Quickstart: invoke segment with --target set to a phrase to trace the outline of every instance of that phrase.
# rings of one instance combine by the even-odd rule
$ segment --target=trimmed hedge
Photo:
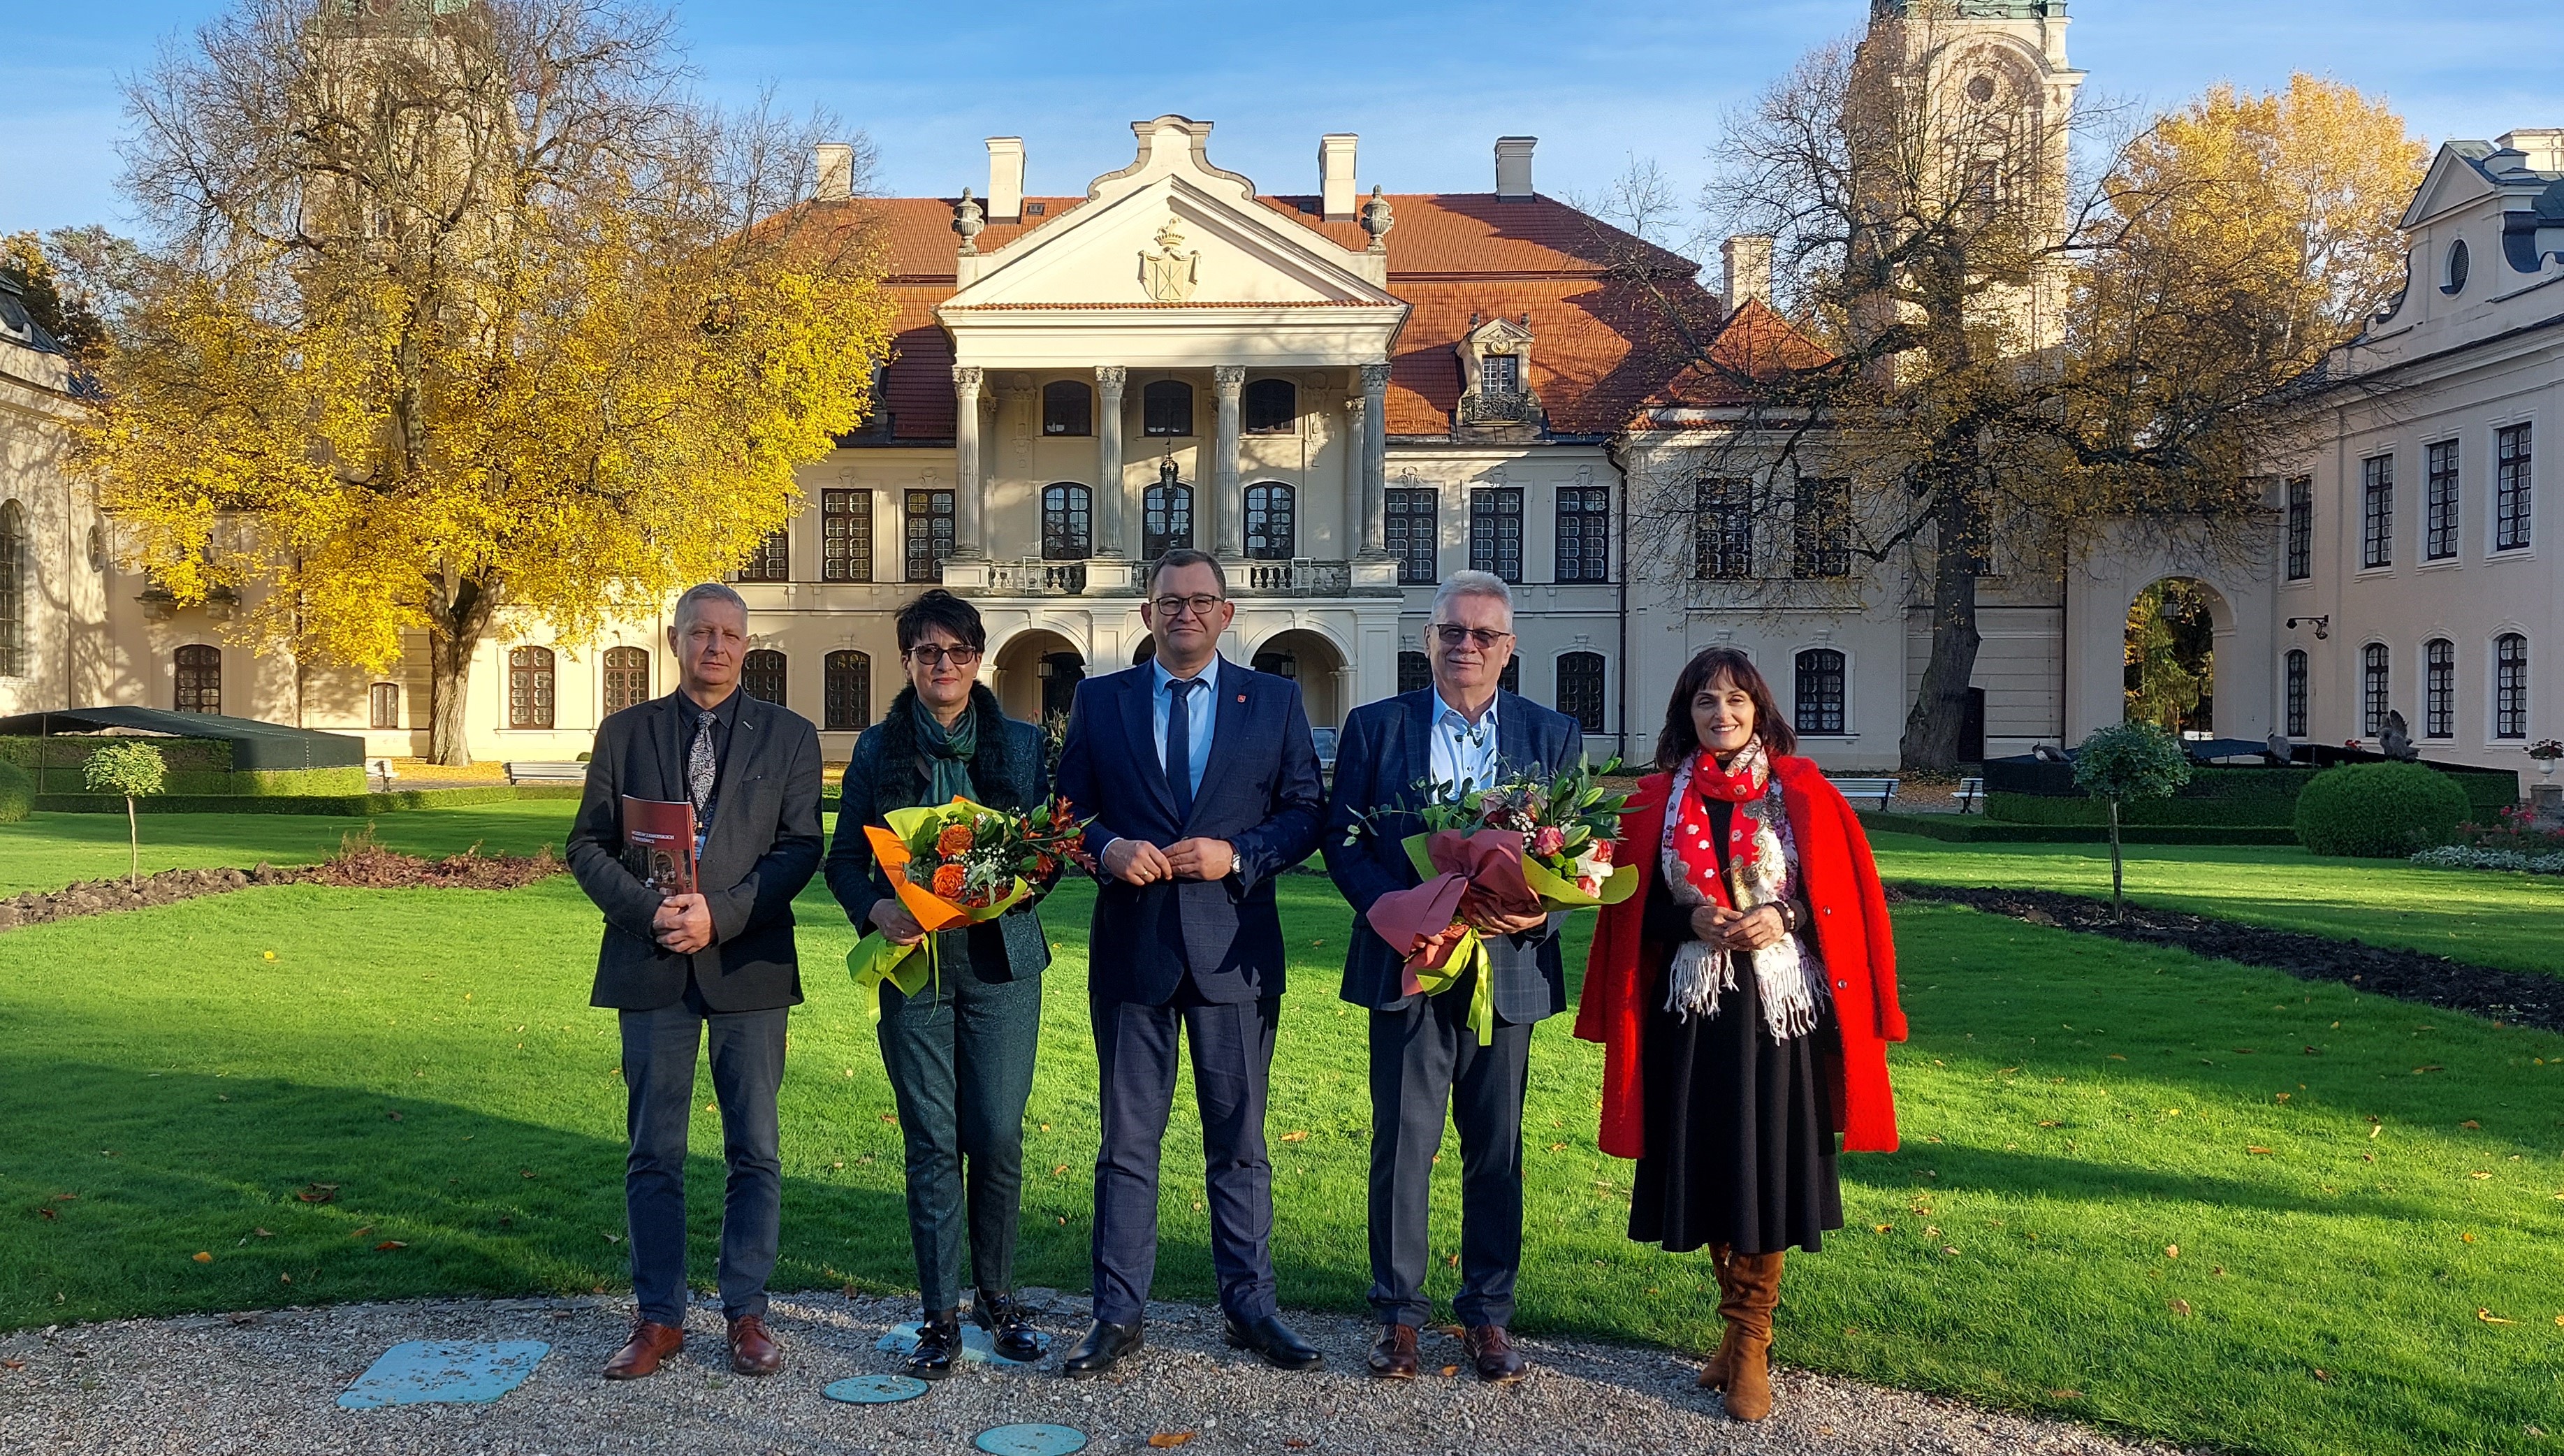
[[[2448,842],[2472,809],[2466,793],[2448,775],[2418,763],[2354,763],[2322,771],[2299,795],[2295,810],[2296,837],[2313,854],[2338,857],[2405,858],[2417,851]]]
[[[2191,782],[2170,798],[2124,804],[2122,820],[2125,825],[2294,826],[2296,798],[2320,771],[2302,767],[2195,767]],[[2059,794],[2024,791],[2028,777],[2015,764],[2007,787],[1999,787],[1990,772],[1986,808],[1988,818],[2023,824],[2107,826],[2107,806],[2078,792]],[[2418,764],[2456,784],[2470,804],[2470,817],[2487,823],[2520,798],[2515,771]],[[2044,789],[2059,776],[2070,785],[2070,765],[2038,765],[2051,773],[2037,784]]]
[[[1872,811],[1855,811],[1863,825],[1871,831],[1908,834],[1953,843],[2025,843],[2107,844],[2106,825],[2009,823],[1962,815],[1877,813]],[[2238,825],[2122,825],[2122,844],[2143,845],[2296,845],[2296,833],[2287,826]]]
[[[366,774],[361,764],[300,769],[242,770],[232,768],[232,745],[223,739],[145,738],[161,751],[168,768],[166,793],[183,797],[216,796],[257,797],[365,794]],[[38,795],[85,793],[84,769],[90,755],[106,745],[133,740],[123,735],[63,734],[51,737],[0,736],[0,760],[32,770]]]
[[[32,780],[26,771],[15,763],[0,759],[0,822],[22,821],[32,809],[35,795]]]
[[[230,813],[295,814],[354,817],[407,809],[457,807],[506,802],[578,799],[584,790],[578,785],[550,784],[542,785],[490,785],[368,793],[267,797],[248,795],[159,795],[137,800],[135,808],[142,813]],[[93,794],[42,794],[35,796],[34,809],[47,812],[123,814],[126,805],[120,797]]]

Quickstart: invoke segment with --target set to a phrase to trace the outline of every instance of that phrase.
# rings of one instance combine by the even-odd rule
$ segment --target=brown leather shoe
[[[743,1316],[729,1322],[729,1340],[732,1369],[741,1375],[765,1376],[779,1372],[784,1365],[779,1350],[760,1316]]]
[[[1463,1352],[1473,1363],[1478,1376],[1491,1383],[1510,1383],[1526,1378],[1530,1368],[1528,1361],[1512,1347],[1506,1330],[1502,1326],[1487,1325],[1472,1328],[1465,1332],[1461,1342]]]
[[[1376,1377],[1387,1379],[1412,1379],[1419,1372],[1418,1332],[1412,1327],[1392,1323],[1383,1326],[1381,1337],[1372,1348],[1369,1356],[1370,1369]]]
[[[684,1331],[680,1328],[643,1320],[636,1322],[627,1343],[609,1359],[602,1371],[603,1379],[614,1380],[641,1378],[655,1373],[663,1361],[681,1352],[684,1344]]]

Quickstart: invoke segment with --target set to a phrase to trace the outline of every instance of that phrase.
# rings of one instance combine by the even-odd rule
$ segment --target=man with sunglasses
[[[1498,687],[1514,643],[1509,587],[1492,573],[1463,570],[1441,585],[1426,634],[1432,686],[1358,709],[1343,727],[1324,849],[1330,873],[1356,912],[1341,995],[1369,1009],[1370,1084],[1375,1118],[1369,1187],[1370,1301],[1383,1328],[1369,1366],[1381,1378],[1407,1379],[1418,1373],[1417,1333],[1433,1315],[1423,1288],[1429,1261],[1429,1186],[1447,1108],[1461,1144],[1461,1286],[1453,1302],[1465,1353],[1480,1378],[1504,1384],[1529,1372],[1508,1335],[1522,1246],[1522,1122],[1532,1027],[1567,1007],[1557,917],[1503,915],[1464,896],[1461,915],[1487,947],[1495,1025],[1491,1045],[1481,1046],[1466,1019],[1475,977],[1432,995],[1409,993],[1399,951],[1372,931],[1363,916],[1382,895],[1420,883],[1402,842],[1423,828],[1414,811],[1425,799],[1518,772],[1555,773],[1583,758],[1582,728],[1575,721]]]
[[[1287,1370],[1316,1369],[1322,1356],[1280,1320],[1269,1244],[1273,1209],[1263,1122],[1286,961],[1273,882],[1314,849],[1326,803],[1311,731],[1296,684],[1226,662],[1216,647],[1234,615],[1219,562],[1203,552],[1178,548],[1150,567],[1143,613],[1156,649],[1151,662],[1079,684],[1057,772],[1058,789],[1095,821],[1087,833],[1103,874],[1091,932],[1090,1008],[1099,1064],[1101,1140],[1096,1166],[1092,1328],[1062,1358],[1065,1375],[1101,1375],[1137,1350],[1157,1256],[1158,1166],[1175,1091],[1178,1037],[1189,1041],[1204,1151],[1212,1256],[1229,1343]]]

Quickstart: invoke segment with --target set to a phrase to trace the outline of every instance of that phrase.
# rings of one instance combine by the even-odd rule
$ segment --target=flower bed
[[[2564,850],[2535,854],[2509,849],[2486,848],[2473,845],[2452,845],[2422,851],[2411,856],[2411,864],[2427,868],[2492,870],[2564,876]]]

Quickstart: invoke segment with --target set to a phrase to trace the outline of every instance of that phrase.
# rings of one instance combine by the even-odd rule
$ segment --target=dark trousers
[[[1465,1020],[1470,990],[1466,982],[1441,995],[1413,995],[1396,1009],[1371,1012],[1370,1071],[1374,1126],[1369,1187],[1369,1230],[1373,1285],[1368,1297],[1380,1322],[1421,1328],[1430,1323],[1432,1304],[1422,1292],[1430,1261],[1429,1223],[1431,1171],[1448,1111],[1461,1144],[1462,1285],[1452,1304],[1463,1326],[1510,1325],[1522,1249],[1523,1195],[1522,1122],[1532,1024],[1495,1023],[1492,1045],[1481,1047]]]
[[[1178,1035],[1188,1041],[1203,1143],[1212,1260],[1223,1310],[1247,1323],[1278,1313],[1270,1248],[1272,1220],[1271,1173],[1264,1137],[1268,1080],[1278,1022],[1279,997],[1234,1004],[1204,1004],[1188,978],[1166,1006],[1097,999],[1090,1004],[1100,1071],[1101,1141],[1096,1166],[1093,1259],[1094,1316],[1100,1321],[1136,1325],[1143,1317],[1157,1258],[1160,1157],[1176,1080]]]
[[[903,996],[894,986],[883,986],[878,1039],[898,1107],[905,1151],[907,1204],[923,1307],[928,1313],[957,1309],[962,1285],[962,1234],[966,1217],[971,1271],[980,1290],[1011,1293],[1022,1183],[1024,1113],[1032,1082],[1041,1015],[1041,980],[982,981],[965,965],[947,960],[943,973],[916,997]]]
[[[642,1319],[682,1328],[687,1304],[687,1223],[684,1174],[698,1052],[709,1034],[710,1063],[723,1125],[728,1169],[718,1284],[727,1317],[762,1316],[767,1304],[764,1286],[778,1255],[780,1183],[777,1096],[785,1055],[787,1008],[732,1013],[710,1012],[691,983],[683,1001],[659,1009],[620,1012],[623,1071],[628,1097],[627,1206],[632,1276]]]

